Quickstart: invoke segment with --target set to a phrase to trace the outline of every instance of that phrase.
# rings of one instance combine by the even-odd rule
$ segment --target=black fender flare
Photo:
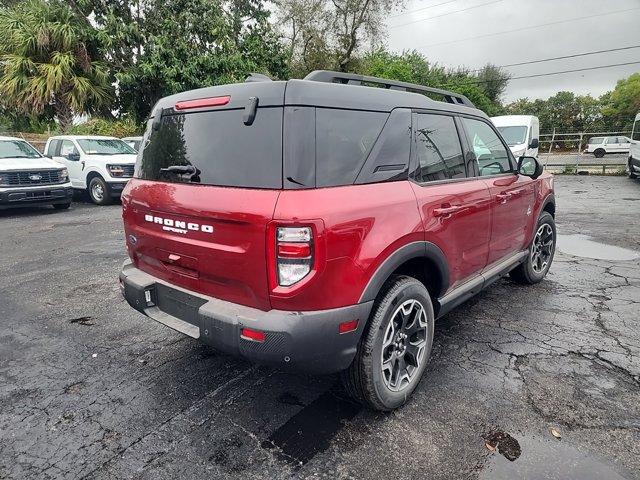
[[[539,214],[540,216],[544,210],[545,211],[547,205],[551,204],[553,207],[553,216],[555,217],[556,206],[555,195],[553,194],[549,194],[542,203]]]
[[[417,241],[405,245],[396,250],[383,261],[371,277],[360,298],[359,303],[361,303],[374,300],[386,281],[396,269],[406,262],[416,258],[422,258],[430,260],[435,266],[440,277],[440,287],[438,292],[431,292],[436,299],[442,296],[449,286],[449,267],[445,256],[441,249],[436,245],[430,242],[424,241]]]

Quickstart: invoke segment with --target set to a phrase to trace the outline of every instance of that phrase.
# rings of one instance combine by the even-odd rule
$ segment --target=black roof
[[[151,116],[161,109],[173,111],[174,104],[179,101],[221,96],[230,96],[230,102],[222,108],[244,108],[251,97],[258,97],[259,107],[290,105],[309,106],[389,112],[395,108],[427,109],[487,116],[475,107],[468,99],[462,95],[442,90],[401,82],[336,72],[318,71],[311,73],[304,80],[296,79],[285,81],[269,81],[266,77],[252,75],[247,82],[209,87],[184,92],[163,98],[157,103]],[[443,97],[444,101],[440,101],[430,98],[425,94],[435,94]],[[383,87],[367,86],[374,83]]]

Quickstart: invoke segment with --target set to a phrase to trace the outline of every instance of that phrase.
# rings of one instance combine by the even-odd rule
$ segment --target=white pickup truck
[[[45,205],[52,205],[57,209],[68,209],[71,204],[73,193],[67,170],[64,165],[43,156],[32,146],[27,142],[20,138],[0,136],[0,209],[12,208],[22,206]]]
[[[62,163],[68,168],[70,179],[74,189],[86,190],[94,203],[98,205],[106,205],[111,203],[114,197],[118,197],[121,193],[129,179],[133,177],[136,155],[136,151],[122,140],[113,137],[97,136],[75,136],[68,135],[50,137],[45,147],[46,155],[54,160]]]

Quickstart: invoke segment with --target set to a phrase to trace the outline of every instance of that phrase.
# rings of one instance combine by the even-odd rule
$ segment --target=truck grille
[[[133,177],[135,165],[129,164],[131,165],[122,165],[123,171],[124,169],[123,177]]]
[[[30,171],[8,172],[3,173],[2,176],[6,178],[5,184],[12,186],[22,186],[43,185],[47,185],[63,183],[60,176],[60,170],[44,170],[40,171]]]

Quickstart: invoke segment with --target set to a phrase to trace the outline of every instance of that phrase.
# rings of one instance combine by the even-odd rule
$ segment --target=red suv
[[[435,320],[507,273],[518,283],[537,283],[545,277],[554,256],[555,238],[553,180],[533,157],[515,158],[488,118],[466,98],[450,92],[370,77],[318,70],[302,80],[274,81],[254,74],[243,84],[224,85],[186,92],[159,100],[150,118],[134,176],[122,194],[124,224],[129,258],[119,275],[123,293],[130,305],[158,322],[224,351],[261,363],[319,373],[341,372],[347,389],[356,399],[378,410],[391,410],[403,404],[418,384],[429,359]]]

